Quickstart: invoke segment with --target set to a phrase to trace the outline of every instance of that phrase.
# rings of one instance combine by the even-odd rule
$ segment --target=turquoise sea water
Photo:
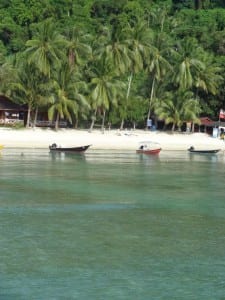
[[[216,155],[199,155],[182,152],[162,152],[158,157],[139,155],[133,152],[89,151],[84,155],[53,155],[44,150],[21,149],[23,150],[3,149],[0,159],[0,224],[1,228],[0,241],[0,300],[8,300],[77,299],[81,300],[126,299],[132,300],[161,299],[183,299],[210,300],[225,299],[225,183],[224,179],[225,157],[223,153]]]

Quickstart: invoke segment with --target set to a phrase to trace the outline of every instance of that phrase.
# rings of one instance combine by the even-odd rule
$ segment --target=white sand
[[[62,146],[66,146],[70,147],[75,146],[80,146],[90,144],[92,145],[90,149],[113,150],[136,150],[138,147],[138,143],[142,141],[149,141],[149,140],[160,143],[162,150],[187,150],[190,146],[194,146],[197,149],[218,149],[225,150],[225,142],[218,138],[214,138],[204,133],[169,133],[157,131],[153,132],[142,130],[129,131],[107,130],[103,133],[99,130],[95,130],[90,133],[88,130],[62,129],[55,131],[51,129],[42,129],[38,128],[30,129],[16,129],[0,128],[0,144],[4,145],[4,148],[44,148],[48,149],[49,145],[53,143],[56,143]]]

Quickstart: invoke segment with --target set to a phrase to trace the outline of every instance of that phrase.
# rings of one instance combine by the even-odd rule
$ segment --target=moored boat
[[[49,146],[50,151],[55,152],[59,152],[76,153],[82,153],[86,151],[91,145],[87,145],[74,147],[65,147],[57,146],[56,142],[55,144],[54,142],[53,144]]]
[[[200,150],[202,149],[196,149],[192,146],[187,150],[191,153],[204,154],[215,154],[219,152],[221,150],[219,149],[206,149]]]
[[[143,154],[151,155],[158,154],[160,153],[161,149],[160,145],[158,145],[160,144],[155,142],[149,141],[143,141],[145,142],[140,142],[139,145],[138,150],[137,148],[136,153]]]

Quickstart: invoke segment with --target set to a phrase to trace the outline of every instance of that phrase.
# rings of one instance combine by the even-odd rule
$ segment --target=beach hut
[[[0,95],[0,124],[5,125],[14,125],[18,123],[20,123],[24,124],[26,116],[27,108],[21,105],[19,105],[13,102],[7,97],[3,95]]]
[[[207,133],[212,134],[213,130],[213,127],[214,129],[217,125],[217,122],[216,122],[212,120],[208,117],[201,117],[200,120],[200,125],[198,125],[199,127],[199,131],[202,131]]]

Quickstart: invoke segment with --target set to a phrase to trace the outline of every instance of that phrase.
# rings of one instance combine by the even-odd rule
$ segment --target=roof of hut
[[[0,95],[0,110],[9,111],[22,111],[27,110],[24,106],[17,104],[13,102],[7,97],[3,95]]]

